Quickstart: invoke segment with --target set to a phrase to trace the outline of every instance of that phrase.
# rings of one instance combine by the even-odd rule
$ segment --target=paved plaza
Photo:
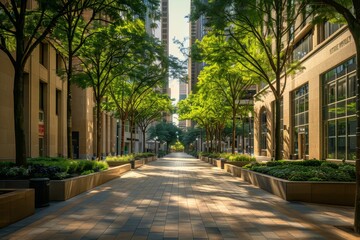
[[[215,239],[257,239],[307,239],[311,240],[324,239],[360,239],[345,230],[353,223],[353,208],[288,202],[240,180],[219,169],[183,153],[174,153],[163,158],[125,174],[119,178],[102,185],[90,191],[64,202],[52,202],[49,207],[38,209],[34,215],[0,230],[0,239],[48,239],[52,240],[61,239],[67,240],[76,239]]]

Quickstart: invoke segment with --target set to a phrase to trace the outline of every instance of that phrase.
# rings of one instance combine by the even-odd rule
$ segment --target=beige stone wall
[[[0,51],[0,78],[1,82],[0,87],[0,160],[7,160],[15,158],[14,131],[13,108],[13,98],[12,89],[13,79],[14,73],[13,68],[10,62],[4,53]]]
[[[309,159],[315,158],[319,159],[323,158],[322,130],[321,113],[322,109],[321,92],[322,89],[320,76],[327,71],[339,64],[355,55],[355,46],[353,38],[347,28],[343,27],[323,42],[319,44],[317,42],[317,29],[314,30],[313,45],[313,50],[302,59],[302,65],[305,69],[292,77],[289,77],[283,97],[284,105],[284,125],[286,125],[284,132],[284,150],[285,158],[289,158],[293,148],[292,144],[294,136],[292,136],[293,129],[292,122],[292,109],[291,97],[294,90],[307,83],[309,84]],[[259,119],[260,109],[264,107],[272,112],[271,107],[274,100],[272,93],[269,93],[262,96],[260,101],[256,102],[254,107],[255,113],[254,132],[255,130],[255,155],[260,155],[259,129],[260,125]],[[267,156],[271,156],[272,142],[272,135],[268,134],[268,147]],[[273,129],[272,124],[272,113],[268,114],[268,133]]]
[[[35,157],[39,156],[39,91],[40,81],[44,84],[45,88],[44,95],[44,126],[45,130],[44,139],[44,156],[53,156],[66,155],[66,147],[63,146],[66,141],[66,130],[65,126],[66,122],[66,101],[67,88],[66,81],[61,80],[56,73],[56,50],[49,44],[45,44],[45,62],[43,67],[39,60],[39,47],[35,49],[28,61],[25,68],[26,73],[24,87],[25,97],[24,104],[26,144],[27,154],[28,157]],[[7,57],[1,51],[0,56],[0,78],[3,82],[0,85],[0,160],[15,160],[15,155],[14,121],[13,114],[13,81],[14,73],[13,68]],[[59,95],[59,110],[56,114],[56,102],[57,90]]]
[[[94,150],[93,146],[94,142],[95,134],[95,124],[93,116],[93,109],[94,105],[92,89],[89,88],[84,90],[74,85],[72,87],[72,117],[73,125],[72,132],[79,132],[79,158],[91,158],[93,156]]]

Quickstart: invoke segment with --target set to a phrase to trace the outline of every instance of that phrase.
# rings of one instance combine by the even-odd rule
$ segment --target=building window
[[[312,31],[308,33],[308,34],[295,44],[293,51],[293,61],[296,61],[301,59],[305,56],[312,50],[313,46],[312,42],[313,40],[313,36]]]
[[[308,83],[299,88],[294,91],[292,97],[293,121],[293,127],[294,125],[293,132],[293,153],[298,156],[304,158],[304,153],[305,155],[309,154],[308,121],[309,100],[308,99]]]
[[[46,83],[42,82],[40,82],[39,89],[39,110],[43,112],[45,111],[45,95],[46,87]]]
[[[55,95],[56,101],[55,105],[56,109],[56,115],[60,115],[61,103],[61,92],[60,90],[56,90],[56,97]]]
[[[327,22],[324,23],[324,38],[327,39],[329,37],[339,29],[340,29],[342,25],[338,23],[331,23],[327,21]]]
[[[356,84],[355,57],[330,70],[321,76],[323,87],[323,121],[324,143],[324,156],[328,159],[341,159],[354,160],[356,153]]]
[[[260,125],[261,123],[260,128],[261,132],[260,141],[260,147],[262,151],[266,151],[267,149],[267,114],[266,110],[263,110],[260,115],[260,120],[261,118]]]
[[[48,66],[48,61],[47,57],[48,51],[48,44],[44,43],[41,42],[39,45],[39,63],[45,67],[46,69]]]
[[[331,23],[327,21],[319,25],[318,29],[319,29],[318,39],[318,43],[320,43],[324,41],[324,40],[328,38],[333,34],[339,29],[343,26],[343,24],[335,23]]]
[[[56,72],[59,76],[61,74],[62,66],[62,58],[60,54],[60,53],[57,52],[56,55]]]

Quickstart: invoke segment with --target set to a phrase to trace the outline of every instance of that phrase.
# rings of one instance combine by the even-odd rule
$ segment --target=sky
[[[182,42],[184,38],[189,38],[189,25],[187,16],[190,12],[190,0],[169,0],[169,53],[181,59],[185,59],[180,52],[177,45],[173,43],[174,37]],[[169,85],[171,89],[171,97],[178,100],[179,96],[179,84],[178,80],[170,80]]]

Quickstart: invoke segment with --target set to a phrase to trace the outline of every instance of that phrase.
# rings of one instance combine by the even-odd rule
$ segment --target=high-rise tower
[[[194,21],[190,22],[190,40],[189,44],[190,50],[192,45],[197,41],[195,40],[200,40],[206,35],[207,31],[205,24],[206,24],[206,20],[205,16],[201,16],[197,21]],[[188,66],[189,80],[189,84],[188,89],[189,93],[195,90],[195,86],[198,80],[197,79],[200,72],[204,65],[204,63],[200,63],[193,61],[190,57]],[[191,0],[191,12],[193,11],[194,7],[194,2],[195,1]],[[203,0],[203,2],[207,2],[207,0]]]

